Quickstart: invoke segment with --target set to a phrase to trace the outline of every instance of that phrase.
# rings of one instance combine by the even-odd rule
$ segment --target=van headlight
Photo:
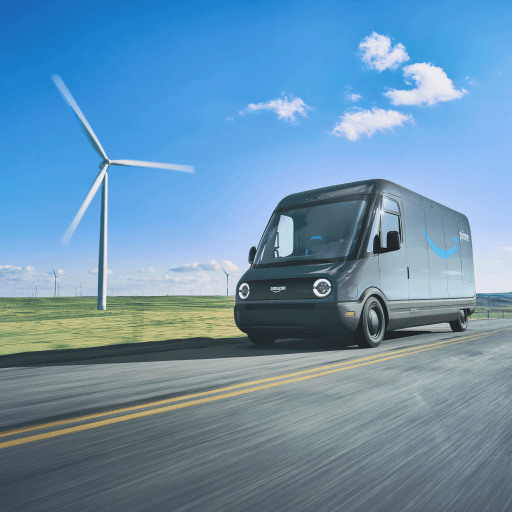
[[[250,288],[248,284],[247,283],[243,283],[239,286],[238,293],[240,298],[244,300],[248,298],[250,292]]]
[[[332,289],[332,285],[329,280],[325,279],[326,278],[323,278],[316,280],[313,286],[313,290],[316,296],[321,298],[325,298],[326,297],[331,293]]]

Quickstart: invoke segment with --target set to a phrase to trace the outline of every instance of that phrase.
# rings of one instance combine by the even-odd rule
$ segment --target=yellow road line
[[[475,339],[487,337],[499,331],[494,331],[488,333],[452,340],[429,346],[417,347],[406,353],[400,353],[356,364],[352,364],[339,368],[335,368],[318,373],[280,381],[223,394],[186,402],[117,417],[67,428],[22,438],[0,443],[0,449],[29,443],[41,440],[60,436],[72,433],[84,431],[104,426],[171,411],[209,402],[242,395],[287,384],[298,382],[343,371],[403,357],[440,348],[444,346],[458,344]],[[503,329],[502,331],[512,329]]]
[[[88,420],[157,406],[161,405],[200,397],[266,383],[298,376],[322,371],[328,369],[376,359],[380,360],[385,357],[387,353],[380,353],[374,355],[341,362],[273,377],[242,383],[202,392],[195,393],[123,408],[80,416],[6,431],[0,433],[0,437],[6,437],[36,430],[39,430]],[[395,352],[395,355],[399,354],[408,353],[425,347],[434,348],[459,340],[463,340],[467,341],[503,331],[512,330],[512,328],[507,328],[468,336],[460,338],[454,338],[447,340],[417,347],[407,348]]]

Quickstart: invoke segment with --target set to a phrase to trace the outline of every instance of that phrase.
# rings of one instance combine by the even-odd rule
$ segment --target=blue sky
[[[512,3],[504,1],[380,2],[192,2],[89,2],[85,4],[58,2],[6,5],[0,23],[2,62],[0,82],[2,181],[0,192],[0,296],[30,296],[37,283],[41,295],[53,295],[52,267],[60,271],[61,295],[73,295],[81,282],[84,294],[95,295],[101,195],[95,197],[68,246],[60,242],[97,174],[100,161],[49,77],[60,73],[111,159],[136,159],[194,165],[194,175],[163,170],[115,167],[109,168],[109,219],[108,242],[109,294],[208,294],[226,292],[223,268],[234,272],[229,292],[247,266],[247,250],[258,243],[273,208],[282,197],[293,192],[369,178],[387,178],[468,215],[472,229],[478,292],[512,291],[512,217],[510,210],[512,107]]]

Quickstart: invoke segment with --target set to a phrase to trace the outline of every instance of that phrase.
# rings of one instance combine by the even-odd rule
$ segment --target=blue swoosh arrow
[[[449,250],[443,250],[436,246],[428,236],[424,229],[422,230],[430,246],[435,253],[437,255],[442,258],[447,259],[452,256],[457,249],[457,255],[459,255],[459,238],[455,236],[452,240],[457,244]]]

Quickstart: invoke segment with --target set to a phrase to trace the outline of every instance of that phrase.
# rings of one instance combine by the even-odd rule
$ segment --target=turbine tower
[[[58,297],[57,296],[57,281],[58,277],[55,271],[52,266],[53,273],[54,275],[55,287],[54,294],[54,298]]]
[[[67,244],[98,189],[102,185],[101,219],[100,226],[99,260],[98,269],[98,310],[106,310],[107,284],[107,218],[108,196],[108,179],[107,170],[110,165],[137,167],[154,168],[193,173],[195,169],[191,166],[131,160],[110,160],[107,156],[98,139],[69,91],[59,75],[53,75],[52,79],[65,100],[74,112],[92,146],[102,159],[99,166],[100,171],[95,180],[84,201],[70,225],[63,238],[63,243]]]

